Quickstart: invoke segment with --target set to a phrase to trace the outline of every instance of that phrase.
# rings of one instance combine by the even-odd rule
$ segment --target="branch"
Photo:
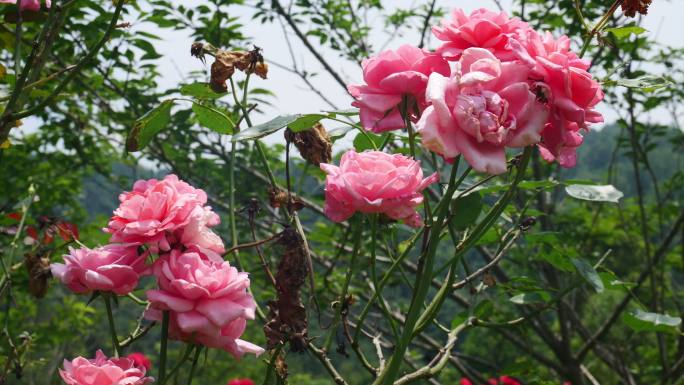
[[[327,61],[322,56],[314,46],[310,43],[308,39],[295,23],[290,14],[286,12],[278,0],[272,0],[272,6],[279,15],[283,17],[293,30],[297,36],[311,53],[344,90],[348,92],[346,83]]]
[[[650,275],[651,271],[667,251],[671,243],[677,235],[679,228],[684,222],[684,209],[670,231],[657,250],[654,255],[640,275],[633,289],[635,291],[639,289]],[[631,293],[628,293],[622,300],[615,309],[612,314],[592,337],[586,341],[577,355],[577,360],[581,361],[597,342],[601,338],[608,332],[632,299]]]

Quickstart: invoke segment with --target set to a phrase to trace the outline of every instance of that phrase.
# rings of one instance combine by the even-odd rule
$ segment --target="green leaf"
[[[354,147],[357,152],[361,152],[367,150],[373,150],[380,147],[388,136],[389,134],[385,133],[381,135],[377,135],[369,132],[365,133],[361,132],[355,136],[353,143]],[[374,147],[372,143],[376,144]]]
[[[193,101],[192,109],[201,125],[214,131],[223,134],[233,134],[234,124],[226,114],[213,107],[194,102]]]
[[[353,109],[338,110],[328,111],[324,111],[330,114],[330,116],[334,117],[337,115],[350,116],[354,116],[359,115],[359,110],[355,108],[351,108]]]
[[[208,83],[201,82],[193,83],[182,85],[179,90],[182,95],[190,96],[199,99],[215,99],[219,98],[228,94],[227,92],[223,93],[218,93],[212,90]]]
[[[458,197],[452,201],[452,211],[455,213],[452,221],[457,230],[463,230],[474,223],[479,216],[483,206],[481,193],[473,192],[467,195]]]
[[[640,89],[645,92],[651,92],[661,88],[667,87],[673,83],[671,81],[661,76],[651,75],[644,75],[633,79],[619,79],[614,83],[618,85],[629,88],[635,88]]]
[[[451,323],[452,330],[468,321],[469,317],[469,315],[468,311],[462,311],[456,315],[453,319]]]
[[[611,290],[615,290],[626,291],[637,285],[634,283],[621,281],[613,272],[607,271],[598,273],[606,289]]]
[[[533,291],[535,292],[522,293],[514,296],[510,298],[511,302],[518,305],[527,305],[535,303],[543,303],[549,300],[550,298],[549,294],[545,292],[541,291]]]
[[[611,202],[618,203],[620,198],[622,198],[624,194],[611,185],[596,185],[592,186],[588,185],[570,185],[565,188],[567,194],[574,198],[582,200],[604,202]]]
[[[301,114],[295,114],[291,115],[281,115],[265,123],[254,126],[240,132],[240,133],[233,135],[232,140],[237,142],[257,139],[272,134],[294,122],[301,117]]]
[[[160,105],[149,111],[135,122],[132,128],[129,132],[126,143],[126,150],[130,152],[139,151],[147,145],[152,138],[168,125],[170,118],[170,114],[171,108],[174,104],[174,100],[165,100]]]
[[[540,257],[552,265],[556,268],[562,271],[572,272],[576,269],[570,259],[565,254],[558,250],[552,249],[551,251],[539,253]]]
[[[328,131],[328,133],[333,140],[333,141],[341,138],[345,137],[347,133],[355,129],[351,126],[342,126]]]
[[[663,332],[679,334],[679,327],[682,321],[680,317],[674,317],[664,314],[645,312],[639,309],[635,310],[636,311],[626,313],[623,317],[623,321],[631,328],[636,331],[646,331]]]
[[[597,293],[600,293],[604,291],[604,285],[599,275],[596,271],[592,265],[583,259],[579,258],[573,258],[572,262],[575,267],[576,271],[592,286]]]
[[[627,26],[612,28],[606,28],[605,31],[611,33],[619,39],[627,37],[631,34],[638,35],[648,31],[640,26],[634,25],[627,25]]]
[[[298,119],[287,125],[294,132],[298,132],[305,131],[311,129],[316,123],[325,118],[329,115],[317,114],[304,114],[306,115],[301,115]]]

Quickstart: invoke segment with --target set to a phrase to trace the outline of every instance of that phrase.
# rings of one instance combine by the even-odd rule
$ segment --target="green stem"
[[[169,311],[163,311],[162,321],[161,340],[160,346],[159,377],[159,383],[163,385],[166,380],[166,373],[167,351],[168,336],[169,324]]]
[[[274,372],[275,374],[275,369],[276,361],[283,347],[282,343],[274,350],[271,356],[271,359],[267,368],[267,373],[262,384],[263,385],[267,385],[271,384],[273,375]]]
[[[399,333],[393,318],[382,297],[382,291],[377,278],[376,265],[377,224],[378,220],[378,214],[373,214],[371,218],[371,277],[373,284],[373,288],[376,294],[377,298],[380,298],[380,306],[387,319],[395,339],[399,337]]]
[[[199,357],[203,349],[203,347],[202,346],[198,346],[195,352],[192,365],[191,368],[188,378],[187,385],[191,385],[193,380],[194,375]]]
[[[188,358],[194,347],[198,350],[201,348],[192,344],[187,344],[186,349],[183,354],[181,358],[171,371],[170,370],[169,374],[166,378],[165,382],[168,382],[168,379],[172,378],[178,371]],[[166,384],[160,382],[159,385],[164,385]]]
[[[448,188],[437,209],[438,217],[437,221],[433,223],[427,246],[419,262],[418,271],[416,275],[415,289],[407,315],[404,324],[404,329],[393,354],[390,359],[389,363],[373,384],[376,385],[380,384],[391,385],[398,376],[400,367],[407,349],[413,337],[413,330],[418,320],[430,287],[435,255],[439,241],[440,235],[444,221],[449,211],[451,199],[456,189],[456,179],[457,171],[453,164]]]
[[[114,356],[117,358],[119,357],[120,349],[114,321],[111,303],[111,293],[102,293],[103,298],[105,303],[108,320],[110,332],[111,334],[112,344],[114,352]]]
[[[335,317],[331,326],[325,342],[324,348],[327,352],[330,349],[337,325],[340,321],[347,295],[356,262],[357,255],[359,254],[360,247],[361,245],[363,218],[361,214],[357,214],[352,224],[354,231],[353,237],[354,241],[353,249],[349,265],[341,293],[338,300],[339,311],[336,312]]]
[[[623,0],[615,0],[613,4],[592,29],[589,34],[582,47],[578,56],[583,57],[590,45],[593,40],[594,36],[597,35],[606,24]],[[581,15],[581,11],[578,9],[579,14]]]
[[[408,256],[410,252],[417,243],[418,240],[421,239],[425,230],[422,228],[408,240],[408,245],[402,254],[395,260],[393,262],[387,270],[383,278],[362,311],[358,318],[356,330],[354,337],[354,343],[358,343],[364,321],[374,302],[378,298],[378,294],[391,278],[394,271],[398,268],[400,268],[402,262]]]

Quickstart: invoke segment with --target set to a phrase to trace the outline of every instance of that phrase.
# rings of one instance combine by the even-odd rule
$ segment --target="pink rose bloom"
[[[250,379],[232,379],[234,380],[230,380],[227,385],[255,385],[253,381]]]
[[[365,213],[383,213],[393,219],[402,221],[412,227],[422,226],[422,220],[415,208],[424,201],[422,191],[429,185],[439,180],[437,173],[423,179],[423,173],[419,162],[400,154],[389,154],[377,151],[368,151],[360,153],[350,150],[342,156],[339,167],[331,164],[321,163],[320,168],[327,173],[325,192],[325,215],[333,221],[340,222],[349,218],[357,211]]]
[[[212,208],[206,207],[196,207],[190,217],[190,221],[184,227],[177,231],[176,238],[184,245],[189,248],[198,250],[202,253],[209,255],[213,258],[219,258],[225,251],[223,242],[219,236],[208,228],[220,224],[220,217],[210,209]]]
[[[579,58],[576,54],[570,51],[570,40],[566,35],[556,39],[548,32],[543,36],[533,31],[528,31],[524,40],[510,42],[517,56],[532,69],[530,75],[530,79],[538,79],[534,86],[544,93],[551,107],[551,113],[548,124],[542,133],[543,141],[540,145],[541,154],[548,161],[556,160],[564,167],[573,167],[576,163],[576,149],[583,141],[581,131],[588,129],[589,123],[603,122],[603,116],[593,108],[603,99],[604,95],[600,85],[587,71],[591,62]]]
[[[218,216],[207,214],[204,206],[207,201],[207,195],[203,190],[194,188],[174,175],[167,175],[163,180],[159,181],[155,179],[137,181],[134,185],[133,191],[122,193],[119,197],[121,204],[115,211],[105,231],[112,234],[111,241],[136,245],[146,244],[156,252],[158,248],[167,252],[176,241],[175,233],[181,233],[185,227],[192,223],[195,228],[190,230],[194,235],[187,235],[186,239],[201,237],[208,237],[206,226],[214,225],[219,222]],[[217,249],[222,248],[223,244],[212,247]],[[204,232],[198,236],[197,231]]]
[[[128,355],[127,358],[133,361],[138,367],[142,367],[146,369],[146,370],[150,370],[151,366],[151,362],[149,358],[144,354],[139,352],[133,352]]]
[[[365,84],[359,85],[349,85],[348,90],[356,100],[351,105],[360,108],[360,122],[367,131],[380,132],[404,128],[405,124],[401,115],[399,107],[404,97],[410,97],[409,112],[412,118],[416,118],[420,111],[415,111],[414,104],[420,108],[424,107],[424,95],[427,82],[430,73],[435,72],[448,76],[450,72],[449,64],[440,56],[419,48],[404,44],[395,51],[389,50],[382,52],[378,55],[364,60],[362,64]]]
[[[246,319],[254,319],[256,304],[247,290],[250,284],[248,274],[239,272],[226,261],[210,258],[197,252],[189,252],[183,253],[175,249],[167,255],[163,256],[154,263],[152,270],[158,281],[159,290],[149,290],[146,294],[152,306],[145,316],[149,320],[161,320],[163,311],[170,311],[169,334],[171,338],[199,343],[208,347],[221,348],[238,358],[247,353],[261,354],[264,350],[260,347],[239,338],[246,329]]]
[[[434,26],[431,30],[437,39],[445,42],[436,51],[448,60],[458,60],[466,48],[476,47],[486,49],[494,53],[501,61],[509,61],[515,58],[508,46],[509,39],[517,37],[519,33],[529,30],[531,26],[517,18],[509,18],[505,12],[496,13],[483,8],[472,12],[468,17],[461,8],[453,10],[451,19],[442,21],[440,26]]]
[[[417,125],[424,146],[449,160],[461,154],[475,170],[492,174],[500,174],[507,170],[505,148],[510,147],[524,147],[539,142],[541,133],[548,116],[547,108],[539,102],[527,83],[529,68],[520,62],[501,62],[491,51],[481,48],[466,48],[459,61],[460,71],[447,78],[439,74],[431,74],[429,82],[426,97],[431,106],[426,109]]]
[[[40,11],[41,7],[41,0],[20,0],[19,4],[20,10],[36,11]],[[11,4],[17,4],[17,0],[0,0],[0,3]],[[45,0],[45,4],[47,8],[51,8],[51,0]]]
[[[64,360],[64,369],[59,370],[60,376],[67,385],[144,385],[154,382],[154,378],[145,376],[146,370],[144,367],[136,366],[134,361],[128,358],[107,358],[102,351],[98,350],[95,359],[86,359],[82,357],[78,357],[71,361]]]
[[[70,253],[64,256],[65,263],[51,263],[52,274],[59,279],[71,290],[76,293],[88,293],[94,291],[112,292],[122,296],[131,292],[136,288],[139,278],[146,270],[145,262],[148,254],[144,253],[139,255],[136,247],[128,247],[123,245],[111,244],[95,249],[82,248],[78,249],[70,248]]]

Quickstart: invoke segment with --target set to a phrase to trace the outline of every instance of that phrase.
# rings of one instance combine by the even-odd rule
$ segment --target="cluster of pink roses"
[[[352,104],[359,108],[361,125],[367,130],[377,133],[405,128],[408,121],[415,122],[424,147],[450,161],[460,154],[477,171],[500,175],[507,170],[506,149],[537,145],[543,158],[549,161],[557,161],[562,167],[573,167],[576,162],[576,149],[582,142],[582,131],[588,129],[589,123],[602,122],[602,116],[594,109],[604,96],[599,83],[587,72],[590,63],[570,51],[570,40],[565,36],[555,40],[550,34],[542,35],[533,30],[526,22],[484,9],[477,10],[468,15],[459,9],[453,11],[452,18],[433,28],[432,33],[443,44],[434,52],[407,45],[381,53],[362,62],[365,84],[347,86],[355,100]],[[435,174],[423,180],[419,162],[403,156],[371,152],[358,153],[350,151],[342,157],[340,166],[321,164],[322,170],[328,174],[326,181],[326,214],[332,221],[344,221],[357,211],[367,213],[381,213],[415,227],[421,226],[422,220],[414,208],[423,201],[421,191],[440,178]]]
[[[158,288],[146,292],[150,307],[144,316],[150,320],[161,320],[164,310],[169,312],[169,334],[171,338],[225,350],[237,358],[247,353],[262,354],[263,349],[239,338],[244,333],[247,319],[254,319],[256,304],[248,289],[250,282],[247,273],[241,272],[222,259],[224,248],[221,238],[210,229],[221,221],[207,204],[207,195],[203,190],[194,188],[174,175],[168,175],[162,180],[141,180],[135,183],[133,190],[119,195],[120,204],[104,231],[111,234],[111,244],[95,249],[72,249],[64,258],[65,264],[55,263],[51,265],[52,273],[75,293],[86,293],[95,291],[125,295],[131,293],[137,286],[140,275],[151,274],[157,279]],[[94,361],[75,359],[64,372],[80,373],[78,367],[87,366],[108,367],[112,365],[126,368],[127,363],[123,361],[108,361],[99,353]],[[159,257],[150,265],[146,262],[153,253]],[[65,379],[69,385],[79,383]],[[112,369],[111,373],[118,373],[118,369]],[[135,385],[146,383],[131,381]]]
[[[602,122],[602,116],[593,108],[604,98],[600,85],[587,71],[590,63],[569,50],[570,42],[566,36],[556,39],[549,34],[541,35],[521,20],[484,9],[477,10],[468,15],[458,9],[453,11],[452,18],[433,28],[433,35],[443,43],[434,53],[407,45],[393,51],[386,51],[363,62],[364,85],[349,85],[349,91],[357,100],[352,104],[360,108],[361,124],[368,130],[379,132],[404,128],[402,110],[416,123],[425,147],[449,160],[460,154],[478,171],[494,174],[503,173],[506,169],[505,148],[538,145],[542,155],[548,161],[556,160],[564,167],[573,167],[576,161],[576,149],[582,142],[581,131],[588,129],[588,123]]]

